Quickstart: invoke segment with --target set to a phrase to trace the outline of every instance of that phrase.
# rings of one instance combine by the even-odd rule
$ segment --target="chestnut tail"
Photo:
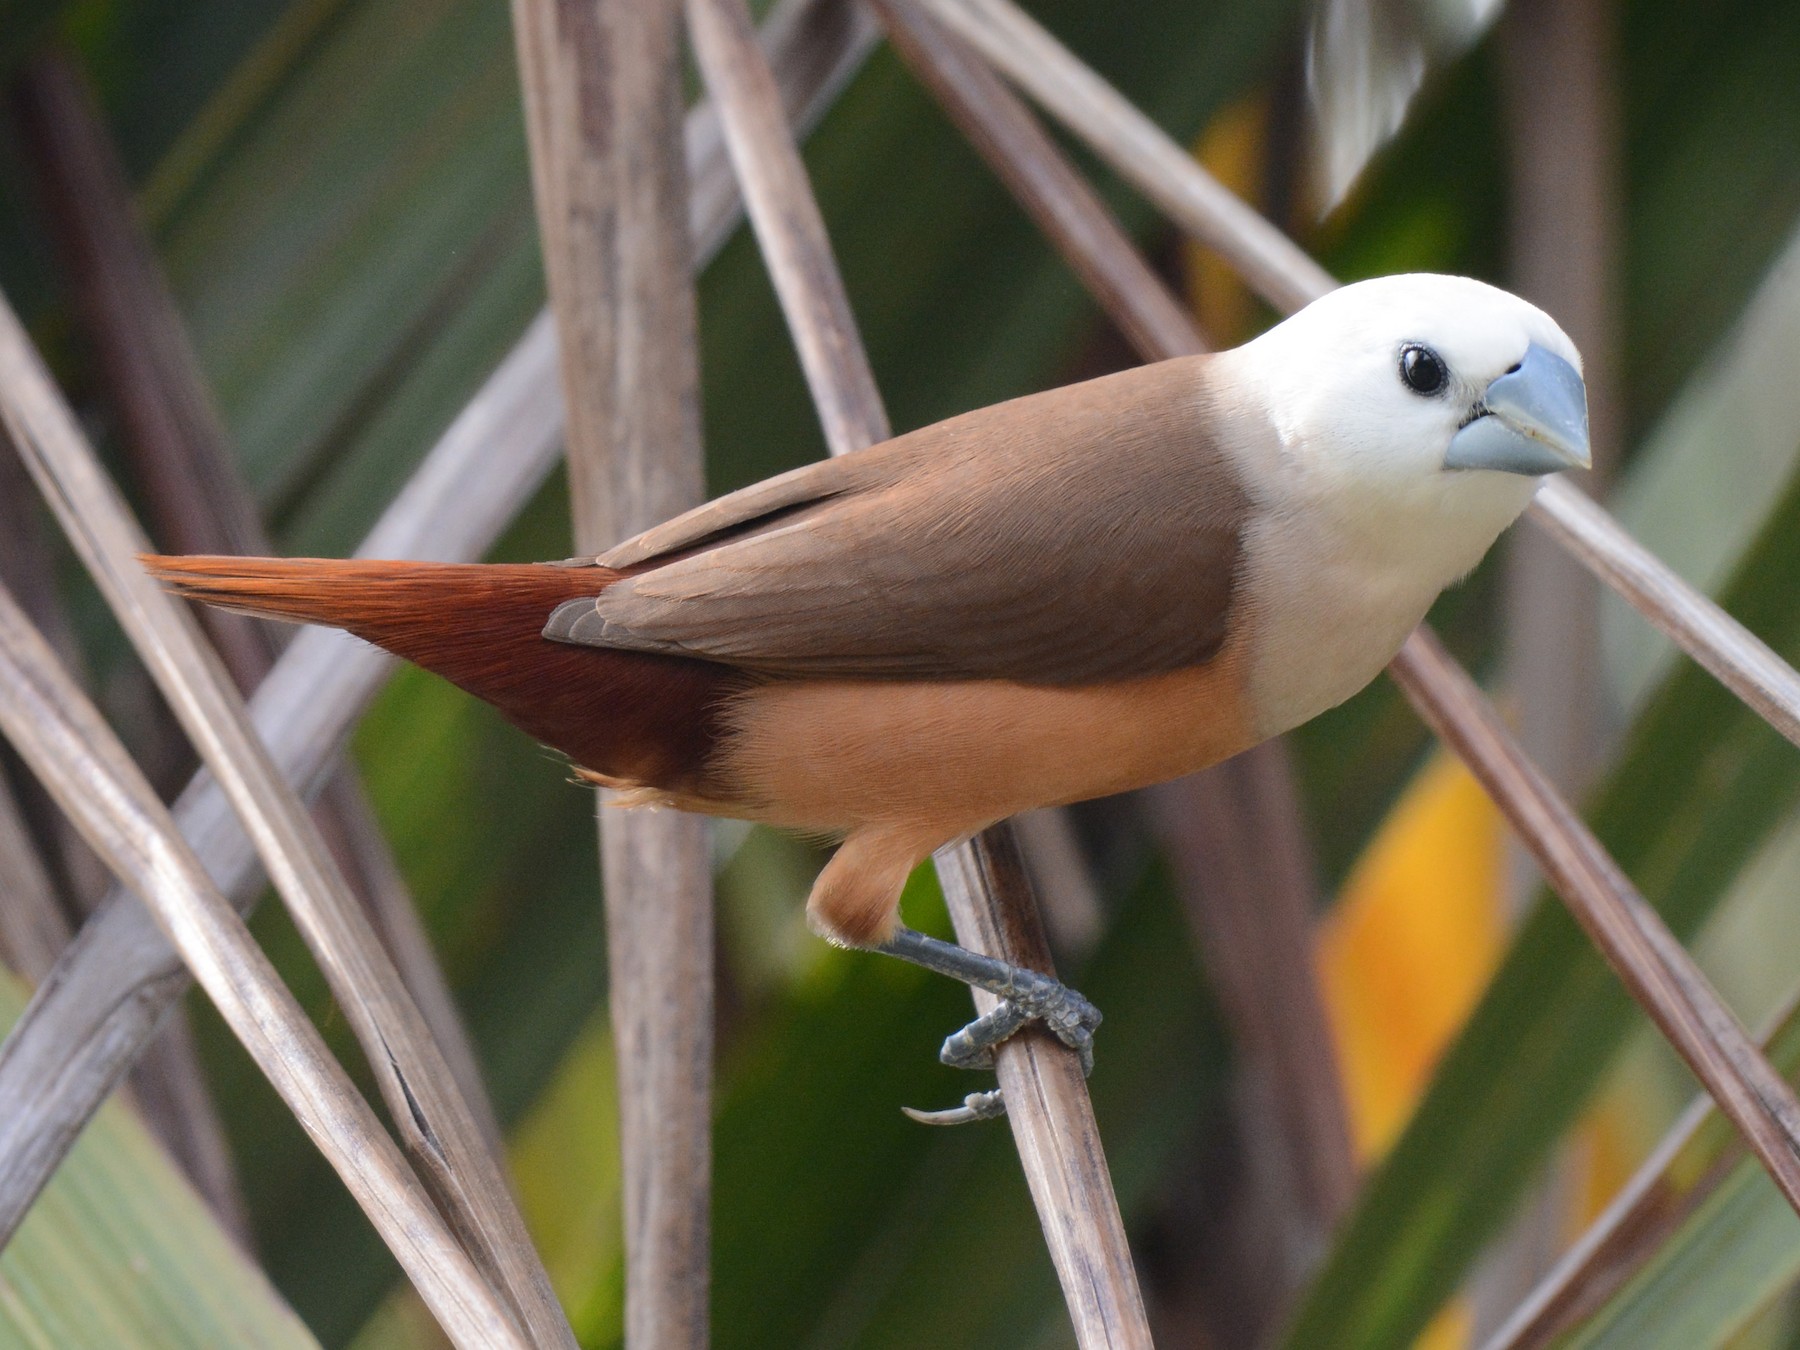
[[[540,564],[446,564],[418,562],[146,555],[141,561],[153,577],[186,598],[267,618],[339,627],[449,680],[497,708],[516,727],[569,756],[577,765],[613,778],[672,791],[698,791],[718,735],[720,706],[745,680],[730,668],[702,661],[549,642],[540,633],[552,609],[568,599],[597,595],[621,574],[611,569]]]

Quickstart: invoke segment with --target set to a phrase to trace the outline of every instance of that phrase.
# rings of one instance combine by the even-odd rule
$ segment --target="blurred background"
[[[1106,1011],[1092,1096],[1163,1346],[1484,1344],[1651,1150],[1695,1088],[1509,844],[1499,819],[1384,681],[1291,738],[1308,848],[1294,862],[1317,897],[1316,931],[1292,973],[1316,985],[1339,1065],[1270,1066],[1212,979],[1233,940],[1208,927],[1208,852],[1179,811],[1105,800],[1029,827],[1060,971]],[[1794,661],[1800,643],[1800,4],[1765,0],[1140,0],[1127,7],[1032,0],[1030,12],[1343,279],[1414,269],[1468,273],[1517,289],[1555,314],[1586,353],[1601,496],[1638,537]],[[509,13],[495,0],[12,0],[0,5],[0,281],[161,545],[181,547],[80,247],[83,214],[113,210],[70,166],[93,132],[163,271],[226,446],[279,553],[345,555],[544,302]],[[806,933],[800,906],[821,852],[781,835],[723,825],[716,832],[719,913],[714,1338],[719,1347],[1057,1347],[1073,1341],[1006,1128],[920,1129],[897,1108],[948,1104],[976,1084],[935,1062],[938,1042],[970,1013],[963,989],[892,961],[829,949]],[[440,958],[507,1136],[526,1214],[585,1346],[621,1341],[620,1189],[592,801],[558,762],[455,689],[408,669],[390,683],[352,743],[364,791]],[[1433,619],[1753,1028],[1800,990],[1800,757],[1524,525]],[[374,1233],[201,997],[189,996],[192,1056],[229,1151],[212,1161],[215,1225],[138,1121],[159,1118],[152,1081],[104,1117],[0,1261],[0,1345],[37,1345],[59,1300],[95,1306],[94,1344],[210,1344],[192,1319],[221,1299],[285,1300],[321,1344],[372,1350],[439,1343]],[[805,152],[884,394],[901,429],[1134,360],[1066,268],[888,49],[878,48],[813,132]],[[1755,1178],[1668,1234],[1583,1334],[1627,1344],[1800,1346],[1800,1220],[1763,1205]],[[755,245],[740,229],[700,281],[708,487],[720,493],[825,453]],[[0,574],[54,637],[160,787],[179,789],[192,759],[10,454],[0,456]],[[1220,346],[1274,320],[1220,260],[1184,242],[1085,154],[1076,156]],[[1269,1114],[1321,1089],[1334,1095],[1362,1178],[1354,1195],[1320,1202],[1268,1158]],[[73,923],[99,893],[99,875],[14,759],[0,755],[1,804],[46,861],[41,882]],[[255,917],[265,948],[348,1061],[355,1046],[278,904]],[[571,552],[561,476],[546,485],[491,557],[546,560]],[[915,927],[948,931],[928,872],[905,901]],[[7,1017],[38,972],[14,947]],[[149,1268],[167,1275],[154,1298],[132,1285]]]

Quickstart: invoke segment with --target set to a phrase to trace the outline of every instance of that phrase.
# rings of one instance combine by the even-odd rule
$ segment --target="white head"
[[[1585,394],[1574,344],[1547,315],[1514,296],[1471,279],[1403,274],[1336,289],[1248,344],[1213,359],[1216,408],[1238,434],[1228,437],[1259,508],[1247,534],[1248,611],[1257,615],[1249,686],[1260,732],[1269,735],[1296,725],[1360,689],[1386,663],[1442,590],[1472,568],[1528,503],[1543,473],[1587,462]]]
[[[1541,474],[1588,463],[1585,398],[1578,351],[1556,323],[1538,308],[1504,291],[1468,278],[1412,273],[1364,281],[1331,292],[1223,359],[1233,383],[1249,393],[1276,433],[1283,478],[1313,501],[1334,500],[1379,528],[1423,513],[1503,528],[1527,503]]]

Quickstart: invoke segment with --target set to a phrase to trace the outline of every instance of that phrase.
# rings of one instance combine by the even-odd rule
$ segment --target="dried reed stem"
[[[1710,1098],[1703,1094],[1692,1101],[1605,1208],[1483,1345],[1483,1350],[1531,1350],[1552,1344],[1559,1335],[1609,1302],[1658,1253],[1681,1226],[1731,1179],[1745,1155],[1743,1142]],[[1760,1039],[1773,1064],[1792,1071],[1797,1059],[1796,1032],[1800,1030],[1800,996],[1795,996],[1763,1026]]]
[[[1540,1350],[1612,1298],[1716,1188],[1743,1154],[1736,1146],[1715,1160],[1697,1184],[1678,1184],[1670,1170],[1689,1161],[1685,1154],[1718,1108],[1704,1095],[1687,1108],[1607,1206],[1492,1336],[1481,1342],[1482,1350]]]
[[[1619,438],[1617,265],[1619,248],[1616,101],[1606,34],[1613,6],[1588,0],[1522,0],[1507,7],[1495,34],[1505,124],[1510,285],[1522,296],[1550,307],[1583,356],[1593,471],[1568,480],[1602,496],[1616,464]],[[1593,780],[1609,746],[1599,627],[1600,587],[1579,560],[1538,531],[1517,531],[1508,541],[1505,573],[1506,637],[1503,674],[1517,705],[1516,734],[1551,781],[1566,793],[1579,793]],[[1541,1262],[1555,1245],[1560,1210],[1554,1200],[1537,1206],[1536,1255],[1514,1242],[1515,1260],[1495,1263],[1477,1291],[1477,1325],[1514,1301],[1498,1270]]]
[[[284,782],[195,624],[135,563],[148,546],[10,309],[0,303],[0,412],[14,445],[177,717],[256,839],[258,850],[359,1039],[398,1129],[444,1211],[521,1324],[538,1344],[575,1344],[502,1176],[422,1018],[292,790]]]
[[[1107,315],[1144,359],[1157,360],[1209,350],[1211,346],[1190,314],[1146,266],[1129,237],[1098,196],[1024,105],[977,55],[911,0],[875,0],[874,6],[895,49],[1064,258]]]
[[[1800,1211],[1800,1104],[1683,948],[1586,827],[1514,741],[1473,681],[1423,628],[1412,636],[1389,670],[1438,737],[1453,747],[1514,825],[1552,885],[1613,968],[1722,1109],[1730,1117],[1791,1204]]]
[[[46,53],[29,64],[20,84],[24,146],[31,169],[40,182],[110,403],[117,409],[126,455],[145,498],[151,535],[166,552],[263,556],[274,551],[206,385],[186,330],[144,230],[119,157],[81,72],[63,54]],[[350,765],[342,762],[315,810],[315,821],[375,926],[451,1067],[491,1152],[500,1153],[499,1129],[466,1031],[402,877]],[[248,695],[266,677],[281,649],[281,628],[210,607],[197,612],[240,692]],[[231,1174],[229,1154],[219,1133],[204,1175]],[[234,1180],[229,1195],[208,1194],[238,1220],[245,1218]],[[203,1116],[189,1133],[202,1136],[217,1123]]]
[[[777,92],[740,0],[687,0],[689,27],[703,75],[724,116],[726,138],[757,237],[793,335],[831,452],[841,455],[888,438],[890,429],[809,183],[782,116]],[[1002,1044],[996,1065],[1019,1153],[1081,1346],[1149,1346],[1148,1324],[1084,1081],[1074,1054],[1036,1031]],[[959,940],[967,947],[1052,974],[1053,967],[1011,830],[1001,827],[937,855],[938,869]],[[976,1010],[987,1012],[993,1001],[977,992]]]
[[[1312,918],[1316,904],[1309,849],[1284,748],[1272,742],[1205,773],[1147,793],[1153,819],[1172,853],[1211,972],[1245,1057],[1241,1081],[1246,1150],[1269,1161],[1251,1172],[1274,1187],[1258,1207],[1275,1222],[1243,1237],[1244,1259],[1268,1276],[1260,1281],[1252,1320],[1272,1318],[1285,1288],[1298,1279],[1354,1195],[1355,1171],[1344,1095],[1312,961]],[[1147,361],[1207,350],[1204,337],[1089,186],[1019,100],[959,39],[906,0],[877,0],[876,7],[897,50],[1032,216],[1115,323]]]
[[[0,1048],[0,1170],[0,1240],[11,1234],[85,1123],[133,1061],[188,982],[178,958],[134,895],[115,889],[76,937]],[[559,446],[560,410],[554,391],[554,341],[546,320],[535,326],[450,428],[366,539],[360,556],[464,560],[480,554],[536,489],[553,464]],[[311,628],[292,643],[251,701],[252,718],[284,775],[306,796],[318,791],[352,724],[394,667],[391,657],[334,631]],[[182,832],[224,892],[243,910],[260,894],[262,873],[252,844],[218,784],[203,770],[182,795],[173,813]]]
[[[34,986],[45,977],[70,939],[70,929],[49,877],[4,776],[0,774],[0,897],[0,962]]]
[[[1526,791],[1518,777],[1491,773],[1482,780],[1592,939],[1749,1141],[1782,1190],[1800,1209],[1800,1105],[1657,916],[1582,825],[1577,814],[1540,778],[1466,674],[1439,651],[1422,627],[1389,669],[1428,722],[1467,758],[1477,752],[1490,758],[1470,765],[1479,776],[1500,757],[1532,774]],[[1163,133],[1008,0],[920,0],[1168,211],[1184,227],[1220,251],[1272,303],[1290,310],[1336,284],[1269,223],[1227,192]],[[1650,573],[1660,565],[1619,530],[1611,549]],[[1583,527],[1581,516],[1568,511],[1561,516],[1598,551],[1608,542]],[[1722,610],[1695,596],[1714,624],[1742,631]],[[1732,656],[1709,646],[1708,660],[1734,666],[1744,659]],[[1671,623],[1699,647],[1702,634]]]
[[[591,554],[701,502],[704,495],[696,343],[696,308],[682,145],[680,24],[677,0],[635,0],[632,4],[514,0],[540,234],[561,347],[569,472],[577,551]],[[625,1322],[628,1347],[700,1347],[708,1343],[714,934],[708,826],[684,813],[603,812],[601,838],[610,971],[609,992],[618,1069],[626,1260]]]
[[[454,1343],[474,1350],[530,1344],[434,1209],[405,1162],[243,926],[177,832],[174,823],[112,732],[65,675],[8,593],[0,588],[0,683],[8,692],[0,704],[0,726],[96,849],[142,899],[248,1051],[343,1179]]]
[[[84,663],[58,589],[58,558],[53,547],[48,514],[39,499],[25,466],[11,453],[0,453],[0,576],[30,620],[46,638],[66,670],[81,684],[85,678]],[[64,816],[34,781],[15,783],[21,813],[45,854],[68,922],[77,926],[109,887],[112,878]]]
[[[10,1236],[85,1124],[136,1058],[188,981],[180,960],[133,895],[116,889],[74,939],[0,1048],[0,1241]],[[481,555],[536,491],[557,460],[563,423],[552,320],[541,314],[445,432],[360,546],[358,557],[466,561]],[[305,796],[315,792],[350,728],[395,665],[376,649],[328,630],[310,629],[298,635],[251,701],[252,719],[283,773]],[[871,48],[872,25],[836,23],[834,0],[782,0],[768,22],[772,49],[795,120],[811,124]],[[215,781],[202,771],[176,804],[177,823],[220,886],[242,911],[259,895],[261,875],[253,848]],[[704,105],[688,114],[687,141],[695,193],[689,225],[701,263],[721,247],[741,207],[719,139],[705,134],[711,111]]]
[[[1050,112],[1178,224],[1230,261],[1256,290],[1280,310],[1294,310],[1335,286],[1333,279],[1299,247],[1196,165],[1189,153],[1009,0],[918,0],[925,7]]]
[[[1571,483],[1554,478],[1541,487],[1532,504],[1531,520],[1579,559],[1788,740],[1800,746],[1800,675],[1768,646],[1629,536],[1613,517]]]

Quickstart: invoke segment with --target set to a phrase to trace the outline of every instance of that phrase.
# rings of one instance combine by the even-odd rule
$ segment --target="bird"
[[[991,1065],[993,1044],[1036,1017],[1090,1060],[1097,1009],[1056,981],[915,933],[899,920],[899,895],[910,872],[936,849],[1020,812],[1134,789],[1204,769],[1340,704],[1376,678],[1441,592],[1467,574],[1526,507],[1543,476],[1591,463],[1581,356],[1558,324],[1534,304],[1476,279],[1419,273],[1369,279],[1335,289],[1236,349],[1157,362],[972,411],[732,492],[587,558],[530,565],[146,556],[147,569],[180,596],[272,619],[337,626],[459,684],[628,804],[742,818],[837,842],[806,903],[811,926],[836,944],[887,951],[1001,994],[1002,1006],[945,1043],[946,1062]],[[929,1119],[966,1120],[1005,1109],[992,1092]]]

